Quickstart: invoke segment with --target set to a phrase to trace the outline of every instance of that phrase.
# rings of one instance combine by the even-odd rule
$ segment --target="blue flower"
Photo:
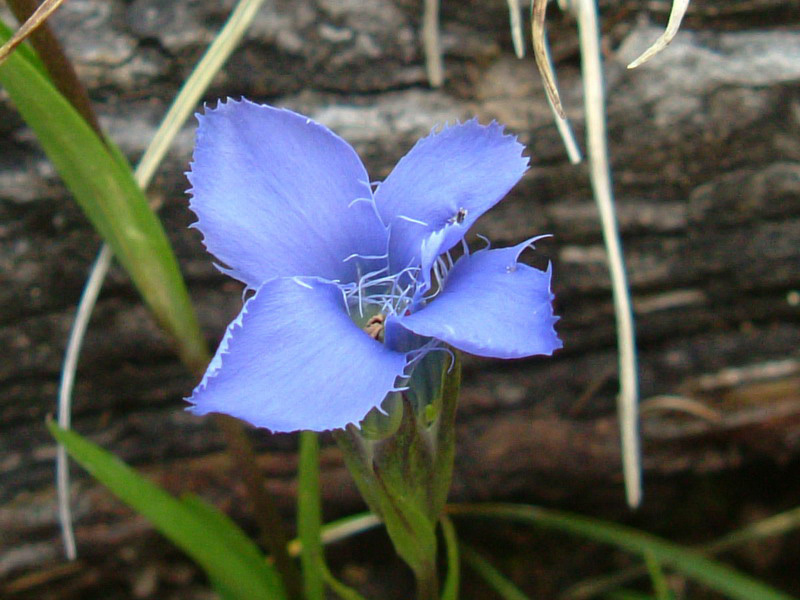
[[[534,239],[509,248],[466,252],[454,263],[449,252],[458,245],[477,218],[503,198],[527,170],[528,160],[520,155],[524,147],[495,123],[483,127],[475,120],[445,127],[419,141],[381,184],[371,184],[362,162],[349,144],[322,125],[293,112],[251,102],[229,100],[199,116],[197,141],[190,173],[191,202],[206,248],[226,266],[219,268],[254,291],[229,327],[205,375],[189,400],[195,414],[225,413],[277,432],[336,429],[357,422],[406,380],[421,355],[447,345],[481,357],[512,358],[551,353],[562,345],[555,332],[549,269],[542,272],[516,260]]]

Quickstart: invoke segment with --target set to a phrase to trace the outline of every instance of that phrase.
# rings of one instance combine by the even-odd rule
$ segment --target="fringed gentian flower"
[[[254,292],[229,327],[205,375],[189,400],[195,414],[224,413],[276,432],[337,429],[360,421],[392,391],[402,387],[420,358],[430,351],[452,347],[483,357],[514,358],[551,353],[562,345],[555,332],[549,273],[518,262],[518,257],[535,239],[504,249],[484,249],[470,254],[463,238],[476,219],[505,196],[528,168],[522,145],[495,123],[483,127],[475,120],[448,126],[419,141],[381,184],[371,184],[363,164],[351,146],[327,128],[297,113],[245,101],[226,101],[200,115],[197,141],[190,173],[192,204],[206,248],[226,266],[220,268]],[[453,263],[450,250],[462,243],[465,253]]]

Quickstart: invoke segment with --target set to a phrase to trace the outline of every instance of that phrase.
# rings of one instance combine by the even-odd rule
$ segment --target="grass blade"
[[[245,600],[257,598],[284,600],[286,596],[279,577],[253,544],[226,516],[197,498],[177,499],[137,473],[114,456],[72,431],[62,429],[51,422],[47,424],[52,435],[66,447],[72,457],[121,500],[148,519],[159,531],[190,556],[207,572],[210,579],[230,597]]]
[[[472,548],[468,545],[461,543],[461,553],[465,562],[504,600],[530,600],[528,597],[488,561]]]
[[[13,51],[54,13],[64,0],[44,0],[35,12],[21,26],[10,38],[5,41],[0,49],[0,65],[4,62]]]
[[[460,566],[459,545],[455,529],[451,521],[447,516],[443,515],[440,520],[446,550],[447,568],[447,573],[443,590],[441,596],[441,600],[458,600],[459,594],[460,570]]]
[[[23,43],[16,48],[15,52],[19,53],[23,59],[29,63],[41,73],[46,76],[47,74],[47,69],[37,54],[28,44]],[[8,40],[12,37],[14,33],[12,29],[2,21],[0,21],[0,42]]]
[[[647,569],[650,576],[656,600],[672,600],[672,594],[670,590],[661,565],[652,552],[648,551],[644,557]]]
[[[797,600],[790,596],[720,563],[707,558],[695,551],[670,542],[656,536],[627,527],[583,516],[526,505],[488,503],[484,504],[448,505],[448,513],[452,515],[495,518],[522,522],[530,525],[558,530],[612,545],[644,557],[650,552],[655,560],[710,588],[737,600]]]
[[[785,534],[800,527],[800,506],[786,511],[770,516],[725,535],[714,541],[693,547],[694,550],[703,554],[714,555],[729,550],[747,543]],[[612,574],[591,578],[575,584],[565,593],[565,597],[577,600],[582,600],[599,595],[611,589],[624,585],[647,573],[646,566],[634,566]]]

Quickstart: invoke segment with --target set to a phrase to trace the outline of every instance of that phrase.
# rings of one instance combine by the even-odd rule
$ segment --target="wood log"
[[[610,147],[617,205],[636,315],[640,360],[645,477],[663,496],[646,489],[645,516],[663,510],[675,482],[758,464],[773,465],[777,478],[798,473],[800,404],[800,43],[798,1],[694,2],[683,29],[668,50],[632,72],[624,68],[660,34],[668,7],[611,0],[601,3]],[[428,87],[419,37],[421,4],[405,0],[276,0],[266,2],[244,42],[212,86],[206,100],[238,95],[295,109],[328,125],[356,147],[374,179],[382,179],[413,143],[438,123],[477,116],[483,123],[495,118],[528,147],[532,167],[517,187],[473,228],[500,247],[540,233],[550,233],[527,258],[540,267],[552,261],[562,349],[554,358],[504,362],[467,358],[459,418],[459,446],[453,493],[455,499],[515,498],[583,509],[610,516],[625,516],[615,406],[617,387],[614,319],[604,247],[585,165],[568,164],[532,58],[516,59],[511,47],[506,4],[500,0],[442,3],[442,37],[447,80],[441,90]],[[6,97],[0,93],[0,302],[3,306],[0,338],[7,355],[0,365],[0,572],[5,597],[43,597],[41,581],[60,581],[60,598],[96,596],[99,582],[122,581],[107,565],[136,564],[142,593],[143,547],[153,550],[146,524],[79,472],[73,490],[83,569],[62,565],[53,488],[55,447],[43,424],[53,411],[65,342],[78,298],[99,241]],[[195,491],[250,524],[244,494],[224,454],[221,436],[208,421],[186,414],[183,399],[194,386],[122,271],[115,267],[106,284],[86,340],[75,393],[74,427],[176,492]],[[140,156],[172,98],[233,4],[206,0],[70,0],[52,20],[88,89],[104,127],[133,161]],[[193,141],[193,122],[184,128],[149,194],[164,203],[161,214],[188,280],[209,342],[215,344],[241,304],[240,286],[215,270],[187,209],[185,176]],[[573,20],[551,7],[549,25],[561,96],[580,140],[584,125],[577,40]],[[270,489],[288,512],[295,492],[296,438],[253,431]],[[323,500],[331,517],[361,506],[334,446],[327,446],[323,458]],[[132,582],[124,580],[119,597],[131,597]],[[89,566],[103,556],[105,568]]]

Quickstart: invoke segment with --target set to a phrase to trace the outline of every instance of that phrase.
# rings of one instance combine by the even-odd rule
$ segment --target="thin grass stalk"
[[[753,523],[711,542],[693,547],[694,550],[704,555],[713,556],[745,544],[784,534],[800,527],[800,506]],[[619,587],[647,574],[647,568],[643,565],[636,565],[613,574],[590,579],[574,585],[563,595],[573,600],[586,600],[604,593],[614,588]]]
[[[462,542],[460,546],[461,555],[466,563],[504,600],[530,600],[530,598],[526,595],[512,582],[471,546]]]
[[[642,497],[640,448],[638,429],[638,379],[633,312],[620,238],[614,207],[613,192],[608,155],[599,29],[595,0],[578,0],[576,5],[581,52],[588,151],[591,181],[600,216],[604,241],[607,249],[617,332],[620,389],[618,403],[623,459],[623,470],[627,502],[632,507],[638,507]]]
[[[568,118],[560,116],[550,96],[546,95],[550,107],[554,117],[554,121],[560,136],[565,146],[570,163],[574,165],[579,164],[582,160],[581,152]],[[549,48],[546,31],[542,29],[543,42],[544,60],[546,61],[549,71],[552,75],[554,85],[558,88],[558,83],[553,61]]]
[[[512,36],[512,42],[517,58],[522,59],[525,55],[525,44],[522,20],[521,8],[518,0],[507,0],[510,22],[510,28]]]
[[[648,552],[662,564],[708,587],[737,600],[797,600],[791,596],[734,569],[709,559],[693,549],[673,543],[649,533],[602,520],[536,506],[502,503],[485,503],[481,504],[453,504],[447,506],[447,515],[489,518],[520,522],[533,526],[551,529],[614,546],[622,550],[644,556]]]
[[[444,81],[444,70],[442,52],[440,40],[439,0],[424,0],[424,4],[422,30],[422,38],[425,57],[426,71],[430,85],[435,88],[440,87]]]
[[[64,0],[46,0],[36,7],[24,18],[20,18],[21,25],[8,41],[0,47],[0,64],[2,64],[13,51],[39,28],[43,25],[48,18],[57,10]]]
[[[113,254],[109,244],[103,244],[92,268],[90,276],[83,290],[74,321],[70,332],[62,366],[58,397],[58,424],[63,429],[71,429],[71,413],[70,406],[81,345],[85,336],[95,303],[92,298],[96,299],[102,286],[107,271],[97,267],[105,263],[109,263]],[[70,495],[70,484],[69,463],[66,449],[60,442],[57,447],[56,466],[59,519],[65,551],[68,560],[75,560],[77,556]]]
[[[370,530],[382,525],[381,521],[374,513],[368,512],[364,512],[353,515],[325,524],[321,527],[321,540],[324,545],[335,543]],[[296,557],[300,555],[303,548],[302,541],[298,538],[289,542],[288,547],[289,554]]]
[[[567,119],[561,103],[551,63],[548,59],[545,37],[545,21],[547,4],[548,0],[532,0],[531,11],[532,42],[535,61],[540,73],[548,99],[558,118]]]
[[[445,515],[440,516],[440,523],[442,531],[442,535],[445,542],[447,568],[447,572],[441,596],[441,600],[458,600],[459,595],[460,573],[460,552],[459,543],[456,532],[451,520]]]

